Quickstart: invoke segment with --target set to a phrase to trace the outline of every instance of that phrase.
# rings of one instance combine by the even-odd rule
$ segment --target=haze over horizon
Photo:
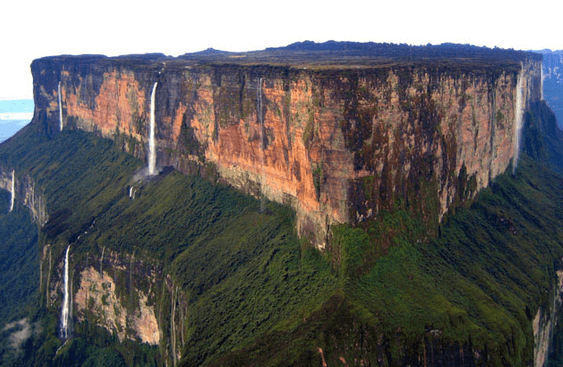
[[[329,5],[316,1],[308,2],[289,0],[281,6],[255,0],[203,2],[179,5],[169,0],[148,7],[129,1],[100,0],[93,5],[77,8],[76,4],[68,0],[56,0],[42,3],[8,2],[2,5],[4,17],[0,30],[5,35],[4,56],[0,69],[0,99],[32,99],[32,81],[29,66],[34,59],[46,56],[66,54],[101,54],[109,56],[158,52],[173,56],[214,48],[219,50],[242,52],[282,46],[306,40],[321,42],[332,40],[341,41],[389,43],[417,45],[453,43],[524,50],[563,49],[563,41],[557,28],[561,5],[527,7],[525,11],[511,3],[476,0],[470,6],[456,5],[443,0],[417,1],[410,0],[380,4],[354,0],[346,2],[344,6]]]

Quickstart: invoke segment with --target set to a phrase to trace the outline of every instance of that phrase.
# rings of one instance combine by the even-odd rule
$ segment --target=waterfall
[[[149,146],[148,169],[148,175],[156,175],[156,158],[155,135],[155,94],[158,82],[155,82],[153,86],[151,94],[150,109],[150,125]]]
[[[518,75],[516,95],[515,117],[514,128],[514,141],[515,139],[514,147],[513,174],[514,174],[518,164],[520,149],[521,138],[523,123],[523,117],[524,113],[523,104],[523,65],[522,68]]]
[[[102,247],[102,250],[100,262],[100,273],[103,280],[103,259],[104,255],[105,247]]]
[[[61,319],[60,338],[66,339],[70,337],[69,326],[69,321],[70,311],[69,313],[70,305],[70,299],[69,292],[70,294],[69,285],[69,256],[70,244],[66,250],[64,266],[64,281],[63,298],[63,302],[61,314]]]
[[[8,211],[12,212],[14,208],[15,200],[15,170],[13,170],[12,173],[11,192],[11,199],[10,210]]]
[[[544,93],[543,88],[545,75],[544,77],[544,69],[543,64],[540,69],[541,71],[541,85],[540,89],[541,95],[541,101],[545,100],[544,99]]]
[[[44,289],[48,290],[50,286],[50,282],[51,278],[50,276],[52,269],[52,250],[50,246],[49,248],[49,265],[47,270],[46,283],[46,288]],[[45,298],[46,304],[47,307],[49,303],[49,297],[47,297]]]
[[[63,129],[63,121],[62,106],[61,87],[61,83],[59,80],[58,87],[58,97],[59,115],[59,119],[60,131],[64,130]]]
[[[129,270],[129,287],[130,295],[132,298],[134,289],[133,280],[133,273],[134,259],[135,253],[134,251],[130,259]]]
[[[264,183],[265,178],[264,165],[264,135],[263,117],[262,108],[262,78],[259,78],[259,81],[257,91],[257,114],[259,122],[260,128],[260,145],[259,143],[260,151],[261,172],[260,187],[260,198],[261,202],[260,211],[263,212],[265,208]]]

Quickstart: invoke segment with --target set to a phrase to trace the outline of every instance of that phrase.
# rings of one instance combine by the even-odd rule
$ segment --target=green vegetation
[[[442,342],[462,345],[470,342],[477,350],[489,349],[491,361],[500,364],[502,358],[510,360],[512,365],[522,365],[531,359],[532,340],[530,319],[525,310],[535,310],[551,296],[551,285],[554,280],[554,260],[563,255],[563,231],[554,225],[560,216],[562,201],[561,178],[546,170],[539,170],[531,160],[523,160],[519,166],[518,174],[515,179],[507,175],[500,176],[490,189],[482,191],[471,207],[460,210],[441,227],[441,235],[437,240],[417,242],[425,228],[416,227],[417,219],[409,218],[414,227],[397,228],[397,246],[393,248],[351,286],[347,289],[354,302],[368,309],[377,310],[378,324],[388,334],[401,327],[406,345],[420,343],[422,330],[440,330]],[[395,358],[400,359],[401,350],[396,350]],[[407,223],[403,218],[396,223]],[[399,210],[393,216],[401,215]]]
[[[11,295],[14,302],[1,315],[3,324],[25,318],[32,332],[16,355],[10,348],[10,332],[2,331],[4,365],[89,366],[145,366],[170,364],[170,305],[177,296],[166,287],[168,279],[182,293],[177,305],[187,308],[182,323],[174,325],[184,336],[180,366],[288,366],[321,365],[323,357],[329,366],[361,360],[366,365],[433,365],[433,358],[510,366],[530,364],[533,358],[532,320],[538,309],[551,303],[555,272],[562,268],[563,244],[563,177],[523,154],[515,175],[507,173],[496,178],[491,187],[478,193],[474,200],[444,218],[440,226],[429,226],[424,214],[416,211],[418,204],[398,202],[359,226],[334,225],[328,250],[323,254],[296,236],[293,210],[271,202],[262,211],[260,202],[229,187],[167,169],[152,179],[137,181],[133,177],[144,164],[119,150],[114,143],[80,131],[67,130],[49,140],[31,125],[0,147],[0,165],[30,174],[45,194],[50,219],[39,234],[23,207],[7,214],[9,194],[0,190],[0,236],[10,239],[1,244],[0,261],[17,262],[37,280],[21,289],[5,285],[6,292],[26,291],[29,309],[20,309],[26,296]],[[74,338],[64,344],[58,337],[59,302],[47,308],[39,306],[34,289],[39,288],[37,243],[52,246],[54,258],[60,258],[67,244],[72,244],[72,268],[82,269],[89,260],[99,258],[102,247],[155,265],[162,272],[149,303],[155,304],[163,335],[160,348],[123,340],[88,321],[74,324]],[[138,296],[125,287],[132,281],[117,275],[118,294],[128,309],[138,306]],[[459,176],[460,202],[474,193],[476,180],[464,171]],[[141,278],[136,284],[146,293],[151,283]],[[1,277],[20,277],[14,267]],[[421,194],[435,182],[419,183]],[[424,196],[431,213],[434,198]],[[128,187],[135,186],[135,199],[129,197]],[[79,271],[73,276],[76,291]],[[556,337],[556,351],[563,343]],[[527,140],[528,146],[542,142]],[[360,184],[370,187],[368,179]]]
[[[38,228],[33,222],[26,208],[17,205],[12,212],[9,212],[11,193],[0,189],[0,306],[0,358],[0,366],[17,365],[17,356],[25,346],[26,336],[33,331],[33,326],[26,317],[37,305],[37,298],[39,286],[39,254],[37,246]]]
[[[333,228],[332,264],[338,271],[338,286],[330,298],[315,308],[305,320],[278,329],[245,348],[224,356],[211,365],[246,365],[257,358],[259,365],[308,365],[321,363],[317,347],[322,348],[328,364],[337,364],[341,356],[347,361],[362,358],[366,364],[383,360],[384,365],[407,364],[424,357],[436,342],[451,359],[460,358],[460,349],[474,350],[492,365],[522,365],[530,363],[533,357],[533,339],[531,321],[538,307],[550,303],[555,272],[562,265],[557,261],[563,254],[563,229],[557,226],[563,205],[563,178],[525,157],[520,163],[516,177],[507,174],[498,178],[490,189],[482,191],[472,205],[447,218],[440,229],[441,235],[435,240],[426,238],[427,231],[420,221],[407,210],[398,208],[382,215],[382,219],[366,230],[345,225]],[[384,249],[390,237],[393,243],[390,248]],[[467,358],[474,358],[471,352]]]
[[[289,208],[269,202],[264,211],[260,211],[260,202],[223,185],[214,185],[200,178],[168,171],[147,181],[134,182],[135,172],[142,167],[141,162],[119,151],[112,142],[80,131],[66,131],[51,140],[41,136],[30,127],[18,137],[35,148],[27,150],[15,142],[0,147],[3,165],[32,174],[45,191],[50,219],[42,231],[41,244],[54,243],[53,257],[61,256],[67,244],[73,243],[72,262],[74,267],[82,267],[92,257],[99,258],[102,247],[161,264],[164,274],[171,274],[175,284],[181,287],[189,302],[188,331],[190,336],[184,353],[195,366],[213,355],[217,355],[248,343],[290,318],[308,314],[311,306],[329,297],[336,285],[332,269],[317,251],[301,244],[294,231],[294,214]],[[75,345],[82,338],[103,334],[103,330],[85,325],[77,325],[69,353],[78,353],[85,362],[93,359],[100,353],[122,353],[127,348],[116,346],[109,348],[106,339],[99,337],[94,349]],[[53,345],[45,353],[50,359],[60,346],[56,322],[46,327],[42,338]],[[136,188],[136,199],[130,199],[127,188],[132,185]],[[48,311],[56,321],[59,306]],[[165,323],[169,315],[163,314],[161,321]],[[136,301],[126,299],[126,305]],[[65,360],[57,354],[56,360]]]
[[[247,365],[253,362],[263,366],[314,365],[323,363],[317,348],[321,348],[329,365],[338,365],[342,361],[363,360],[364,364],[396,365],[432,363],[431,351],[449,360],[466,360],[468,364],[507,365],[519,366],[531,363],[533,358],[533,337],[531,321],[539,307],[546,307],[552,302],[556,271],[563,267],[560,260],[563,253],[563,231],[560,225],[563,204],[562,177],[552,171],[548,164],[524,156],[520,160],[516,176],[507,173],[497,178],[489,189],[481,191],[475,200],[445,218],[434,237],[422,218],[401,202],[392,210],[380,213],[378,219],[358,228],[347,225],[334,226],[330,251],[326,254],[337,274],[339,285],[331,297],[300,322],[275,330],[252,344],[223,356],[210,365]],[[461,195],[466,196],[473,192],[475,179],[461,172],[459,182]],[[561,337],[558,333],[550,361],[551,365],[560,365]],[[535,145],[535,151],[541,148],[542,140],[527,141],[528,146]],[[529,118],[539,118],[533,114]]]

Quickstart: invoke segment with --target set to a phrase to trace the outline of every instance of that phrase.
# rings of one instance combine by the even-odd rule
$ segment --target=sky
[[[160,0],[156,1],[102,0],[79,2],[75,0],[11,0],[0,4],[0,32],[2,36],[0,64],[0,99],[32,99],[32,82],[30,67],[32,60],[40,57],[64,54],[102,54],[111,56],[135,53],[159,52],[174,56],[211,48],[229,51],[261,50],[270,47],[278,47],[305,40],[324,42],[329,40],[342,41],[404,43],[413,45],[438,44],[446,42],[526,50],[563,49],[563,28],[559,19],[563,17],[563,3],[542,0],[525,2],[514,1],[478,0],[458,2],[449,0],[366,0],[326,1],[285,0],[272,2],[263,0],[211,0],[185,1]]]

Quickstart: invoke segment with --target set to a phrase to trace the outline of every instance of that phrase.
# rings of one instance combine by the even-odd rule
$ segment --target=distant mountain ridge
[[[406,44],[379,43],[369,42],[351,42],[329,41],[321,43],[310,41],[303,41],[280,47],[272,47],[261,50],[242,52],[228,52],[210,48],[199,52],[187,53],[178,57],[182,59],[197,59],[209,61],[250,62],[285,63],[287,62],[316,64],[320,62],[345,64],[362,61],[371,65],[391,60],[402,62],[416,62],[434,60],[450,62],[454,61],[458,62],[471,63],[476,61],[489,63],[508,62],[517,63],[524,58],[535,58],[534,54],[529,52],[510,49],[490,48],[461,44],[447,43],[436,45],[413,46]]]
[[[437,45],[428,44],[423,46],[416,46],[405,44],[381,43],[368,42],[364,43],[356,42],[351,42],[329,41],[322,43],[318,43],[311,41],[303,41],[294,43],[284,47],[274,48],[267,48],[266,51],[321,51],[340,52],[392,57],[402,57],[406,56],[415,57],[468,57],[491,58],[506,57],[512,59],[519,60],[524,52],[511,49],[492,48],[476,46],[467,44],[445,43]]]
[[[0,143],[4,141],[10,137],[23,127],[26,124],[30,122],[33,116],[34,104],[33,99],[26,99],[24,100],[0,100]]]
[[[557,119],[559,128],[563,126],[563,50],[556,51],[546,50],[536,51],[543,56],[543,96],[546,101],[554,113]]]

